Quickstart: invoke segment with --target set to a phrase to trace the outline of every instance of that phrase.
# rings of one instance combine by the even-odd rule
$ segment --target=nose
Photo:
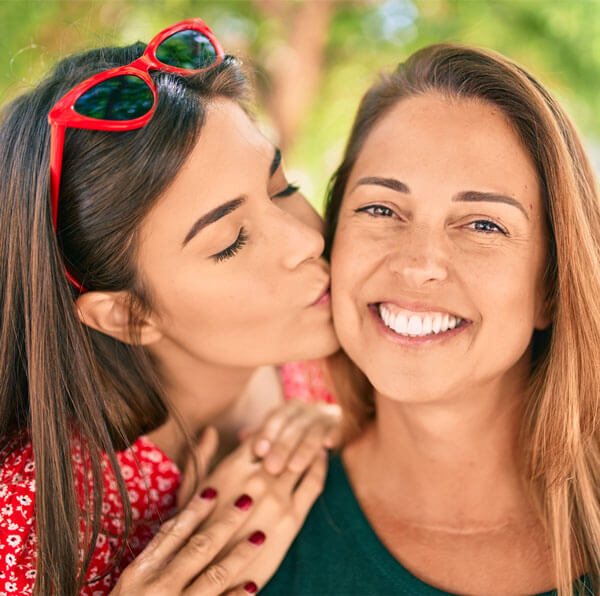
[[[418,289],[429,284],[446,281],[448,274],[449,259],[443,245],[443,239],[440,233],[423,226],[416,226],[411,230],[407,231],[388,258],[388,264],[392,272],[401,276],[406,287]]]
[[[294,269],[304,262],[320,258],[324,250],[324,238],[319,229],[304,220],[288,212],[277,208],[277,217],[276,228],[278,232],[275,239],[275,249],[280,252],[284,266],[289,269]]]

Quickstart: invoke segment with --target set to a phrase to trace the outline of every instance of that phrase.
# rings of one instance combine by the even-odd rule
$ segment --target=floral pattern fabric
[[[106,457],[102,461],[104,490],[102,530],[98,538],[81,596],[106,596],[114,586],[122,570],[144,549],[161,524],[175,513],[177,491],[182,477],[176,465],[146,437],[141,436],[127,450],[117,454],[117,459],[131,502],[134,525],[125,549],[117,535],[123,531],[123,508],[116,481]],[[0,596],[25,595],[32,594],[36,570],[35,495],[35,467],[31,442],[14,440],[0,455],[0,572]],[[285,364],[280,370],[285,399],[295,398],[307,401],[335,401],[327,388],[321,362],[312,362]],[[83,461],[80,449],[73,448],[73,459],[79,487],[83,478]],[[83,528],[82,524],[80,535],[83,541]]]

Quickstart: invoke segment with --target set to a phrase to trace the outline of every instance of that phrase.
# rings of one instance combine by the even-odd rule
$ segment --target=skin
[[[332,252],[332,305],[340,344],[374,385],[377,417],[360,438],[343,450],[343,460],[358,499],[377,534],[396,558],[424,581],[448,591],[469,594],[532,594],[554,586],[546,541],[519,474],[516,446],[530,360],[530,344],[533,331],[548,326],[543,278],[547,246],[544,209],[534,165],[507,119],[495,106],[475,100],[451,99],[432,92],[402,100],[377,123],[367,138],[348,181]],[[389,311],[424,316],[438,312],[455,315],[464,320],[455,330],[426,337],[406,337],[388,328],[378,315],[381,302]]]

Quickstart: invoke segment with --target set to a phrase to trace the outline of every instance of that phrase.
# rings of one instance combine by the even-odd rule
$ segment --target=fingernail
[[[206,487],[200,494],[200,497],[207,500],[211,500],[215,498],[217,496],[217,492],[214,488],[210,487]]]
[[[258,546],[262,544],[265,540],[266,539],[266,535],[262,531],[258,530],[253,533],[248,539],[248,541],[252,543],[253,545]]]
[[[235,501],[234,506],[244,511],[248,509],[252,504],[252,499],[249,495],[245,494],[243,494]]]
[[[254,594],[258,591],[257,585],[253,582],[249,582],[244,585],[243,589],[249,594]]]
[[[256,455],[260,457],[262,457],[269,451],[271,443],[267,440],[265,439],[261,439],[256,443],[255,450]]]

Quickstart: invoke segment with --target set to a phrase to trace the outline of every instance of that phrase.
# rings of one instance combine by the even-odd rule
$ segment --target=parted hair
[[[537,505],[553,550],[556,582],[560,596],[572,595],[575,576],[584,571],[596,594],[600,588],[600,205],[596,179],[575,126],[554,97],[534,77],[512,61],[494,52],[455,44],[436,44],[417,51],[391,73],[382,75],[362,98],[341,163],[330,181],[326,206],[326,251],[330,254],[340,208],[348,179],[365,140],[374,126],[392,107],[405,98],[431,92],[454,98],[469,98],[487,102],[501,109],[514,128],[537,170],[549,231],[547,262],[545,274],[552,324],[547,331],[534,331],[532,339],[532,363],[520,438],[522,471]],[[375,415],[372,391],[363,390],[342,394],[352,427],[359,430]],[[587,594],[589,588],[576,581],[576,590]]]
[[[47,78],[3,108],[0,123],[0,162],[4,171],[0,179],[0,371],[0,451],[5,453],[22,441],[32,441],[35,465],[37,554],[35,594],[76,595],[80,590],[98,537],[102,512],[102,458],[109,462],[119,487],[124,513],[124,537],[132,530],[131,507],[115,453],[126,448],[141,434],[159,426],[169,413],[153,363],[141,345],[123,343],[81,324],[74,303],[78,294],[65,277],[65,263],[88,290],[128,291],[133,312],[142,313],[151,307],[151,298],[135,268],[138,229],[145,216],[178,173],[202,131],[208,102],[217,97],[230,98],[245,107],[250,89],[237,60],[228,55],[220,65],[189,77],[155,71],[150,72],[158,90],[158,108],[149,123],[136,131],[114,132],[66,129],[57,233],[53,230],[50,207],[50,129],[46,116],[56,101],[77,84],[95,73],[132,62],[142,54],[146,46],[140,42],[127,47],[102,48],[63,59]],[[78,497],[72,450],[82,448],[84,469],[83,502]],[[84,515],[86,532],[82,546],[78,531]]]

